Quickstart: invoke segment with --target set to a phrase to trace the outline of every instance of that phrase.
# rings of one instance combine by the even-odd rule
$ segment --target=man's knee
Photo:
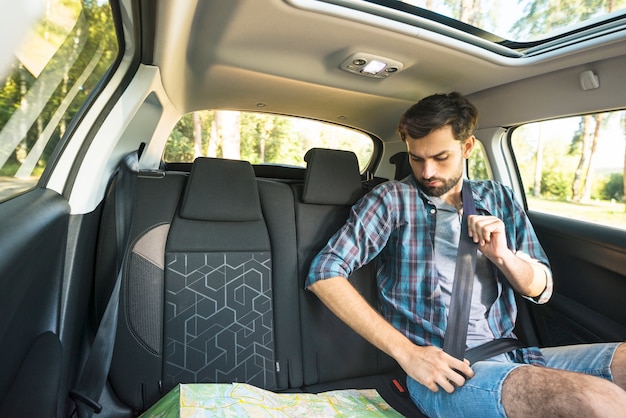
[[[525,366],[514,369],[504,382],[502,394],[502,402],[508,417],[527,416],[617,416],[626,410],[626,392],[616,385],[606,380],[592,376],[564,371],[533,366]]]

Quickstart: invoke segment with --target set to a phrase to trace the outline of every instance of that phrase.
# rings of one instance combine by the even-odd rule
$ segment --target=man
[[[336,233],[312,263],[306,285],[340,318],[370,342],[394,358],[407,374],[407,385],[413,401],[427,416],[536,416],[626,416],[626,344],[602,344],[554,349],[525,348],[471,364],[447,355],[442,350],[460,232],[464,162],[470,155],[475,143],[474,131],[477,121],[477,112],[474,106],[458,93],[431,95],[414,105],[400,119],[399,134],[407,146],[412,175],[401,181],[391,181],[377,187],[354,206],[344,227]],[[469,216],[467,230],[479,249],[466,345],[473,347],[497,338],[511,337],[517,312],[514,291],[537,303],[545,303],[551,297],[552,281],[548,261],[524,212],[509,189],[491,181],[471,181],[471,186],[478,215]],[[380,313],[370,306],[345,278],[353,271],[377,257]]]

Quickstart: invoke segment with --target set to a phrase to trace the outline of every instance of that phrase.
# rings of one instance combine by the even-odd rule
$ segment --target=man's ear
[[[463,142],[462,147],[463,157],[467,160],[470,156],[475,144],[475,139],[474,135],[471,135]]]

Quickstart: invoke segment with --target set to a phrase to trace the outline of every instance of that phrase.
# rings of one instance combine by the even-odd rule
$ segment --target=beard
[[[451,190],[454,186],[458,184],[462,177],[462,172],[457,176],[453,178],[443,179],[439,178],[419,179],[418,182],[419,185],[426,195],[434,197],[439,197]],[[426,182],[431,182],[434,181],[438,181],[442,184],[438,186],[429,186],[423,183]]]

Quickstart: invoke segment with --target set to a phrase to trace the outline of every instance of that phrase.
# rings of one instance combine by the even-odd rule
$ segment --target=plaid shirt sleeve
[[[393,227],[391,202],[385,188],[379,187],[365,196],[351,208],[350,214],[344,226],[332,236],[327,244],[312,261],[305,284],[307,288],[318,280],[336,277],[349,277],[352,272],[371,261],[384,247]]]

